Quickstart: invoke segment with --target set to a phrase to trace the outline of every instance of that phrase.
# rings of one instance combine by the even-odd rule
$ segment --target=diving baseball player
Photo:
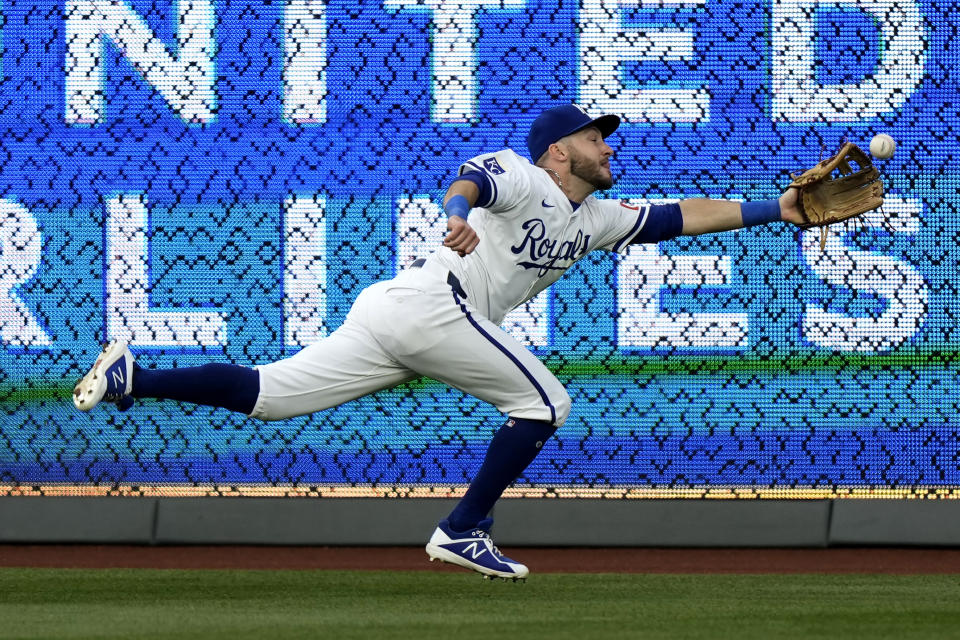
[[[444,198],[449,230],[441,248],[388,281],[376,283],[360,293],[340,329],[289,358],[253,368],[223,363],[165,370],[139,368],[124,341],[111,342],[73,392],[76,407],[87,412],[104,399],[127,409],[135,398],[171,399],[226,408],[263,420],[279,420],[318,411],[426,375],[494,405],[507,417],[505,423],[494,435],[484,461],[460,503],[437,527],[425,548],[430,557],[478,571],[487,577],[526,578],[528,567],[502,554],[491,541],[489,512],[504,490],[520,475],[571,412],[571,401],[563,386],[535,356],[498,325],[509,311],[536,295],[592,250],[622,253],[633,243],[654,243],[680,235],[696,235],[779,221],[800,222],[794,189],[774,200],[748,203],[694,198],[674,204],[634,206],[590,196],[595,191],[613,186],[610,162],[613,151],[604,140],[621,124],[615,114],[592,118],[575,104],[546,109],[532,124],[527,141],[531,162],[509,149],[479,156],[464,163]]]

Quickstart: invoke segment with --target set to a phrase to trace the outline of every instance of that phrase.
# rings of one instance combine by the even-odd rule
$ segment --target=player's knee
[[[259,393],[252,409],[248,414],[250,418],[265,422],[277,421],[286,419],[293,416],[289,410],[289,403],[278,402],[276,399],[262,393]]]
[[[266,401],[261,401],[259,398],[252,412],[247,415],[251,418],[265,422],[271,422],[283,420],[300,415],[304,415],[289,411],[289,408],[274,402]]]

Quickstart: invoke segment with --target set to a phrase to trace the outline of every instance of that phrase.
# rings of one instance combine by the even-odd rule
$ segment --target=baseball
[[[874,136],[870,143],[870,151],[873,156],[880,159],[886,159],[893,156],[896,148],[896,142],[889,134],[881,133]]]

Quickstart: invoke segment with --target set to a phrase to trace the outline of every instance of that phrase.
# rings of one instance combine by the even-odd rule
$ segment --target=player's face
[[[613,154],[612,148],[606,144],[600,131],[594,127],[590,127],[569,136],[570,169],[571,173],[600,190],[609,189],[613,184],[612,174],[609,163],[609,159]]]

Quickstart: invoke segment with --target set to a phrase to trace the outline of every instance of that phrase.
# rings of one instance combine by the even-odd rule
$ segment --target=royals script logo
[[[526,269],[538,269],[538,277],[542,277],[552,270],[563,270],[586,253],[590,237],[579,230],[572,239],[560,242],[547,236],[545,223],[539,218],[534,218],[524,222],[522,226],[526,233],[519,245],[511,247],[512,253],[530,258],[517,263]]]

